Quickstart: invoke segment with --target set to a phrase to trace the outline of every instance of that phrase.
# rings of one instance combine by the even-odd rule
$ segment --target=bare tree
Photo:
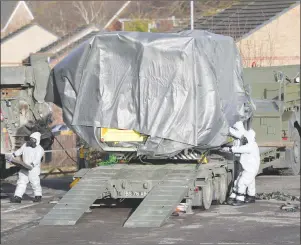
[[[72,1],[72,5],[75,9],[75,10],[78,14],[85,22],[87,24],[93,23],[97,22],[97,23],[101,22],[105,19],[104,12],[104,2],[102,1]]]
[[[122,3],[114,1],[29,1],[28,3],[34,15],[37,22],[49,30],[54,32],[60,36],[64,35],[71,32],[77,28],[81,26],[93,23],[97,25],[102,25],[121,7]]]
[[[123,5],[127,1],[26,1],[28,2],[37,22],[49,30],[54,32],[60,36],[64,35],[71,32],[81,26],[94,23],[101,26],[111,19],[114,15]],[[132,1],[126,9],[120,14],[119,18],[147,19],[152,20],[159,19],[165,19],[174,15],[177,21],[181,20],[179,24],[187,26],[190,12],[190,5],[189,1],[163,1],[157,0],[155,1]],[[202,14],[202,12],[213,9],[208,12],[214,12],[214,9],[219,8],[224,8],[225,5],[238,0],[225,0],[221,1],[217,0],[195,0],[195,5],[196,17]]]

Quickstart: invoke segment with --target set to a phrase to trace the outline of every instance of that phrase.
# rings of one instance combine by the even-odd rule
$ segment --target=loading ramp
[[[117,173],[113,169],[108,171],[100,170],[90,171],[86,173],[80,181],[69,191],[63,197],[45,217],[41,220],[40,225],[75,225],[80,218],[89,208],[101,195],[106,189],[107,180],[113,177]]]
[[[186,195],[189,189],[190,184],[195,178],[195,172],[191,170],[186,170],[185,172],[178,170],[172,171],[168,174],[166,176],[162,182],[153,187],[153,188],[126,222],[125,221],[124,227],[160,227],[172,213],[176,208],[176,207],[182,200]]]
[[[170,168],[158,169],[162,174],[156,182],[138,207],[128,219],[125,223],[123,227],[160,227],[169,217],[176,208],[176,207],[186,196],[196,176],[195,168],[191,165],[186,168]],[[101,198],[102,194],[107,190],[108,184],[111,179],[118,178],[119,174],[128,168],[115,166],[115,167],[89,169],[75,174],[83,178],[69,191],[65,195],[41,221],[39,225],[75,225],[81,217],[97,199]]]

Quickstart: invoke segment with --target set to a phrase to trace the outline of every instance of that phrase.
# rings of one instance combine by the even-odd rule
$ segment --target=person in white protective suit
[[[15,191],[14,196],[11,200],[11,202],[16,203],[21,203],[22,197],[26,190],[28,184],[30,181],[35,196],[33,202],[40,202],[42,197],[42,189],[40,183],[40,165],[44,154],[44,150],[40,144],[41,134],[38,132],[36,132],[32,134],[31,133],[29,141],[22,145],[22,147],[13,153],[11,159],[22,155],[22,157],[24,164],[31,166],[31,170],[23,168],[19,171],[19,177],[17,182],[17,186]]]
[[[243,145],[239,146],[226,147],[222,149],[235,154],[241,154],[240,160],[243,170],[237,179],[237,191],[236,195],[235,200],[232,205],[237,206],[242,205],[246,203],[251,203],[255,202],[256,187],[255,186],[255,178],[258,172],[260,165],[260,155],[259,148],[255,140],[255,134],[254,130],[250,129],[244,133],[244,135],[241,140]],[[246,190],[247,191],[247,195],[245,199]]]
[[[242,121],[238,121],[233,125],[234,126],[229,128],[229,134],[236,139],[233,141],[233,146],[240,146],[241,144],[241,139],[246,131],[245,129]],[[227,200],[228,205],[232,205],[236,198],[237,188],[237,180],[239,176],[239,174],[234,181],[232,192]],[[235,154],[236,158],[240,158],[240,154]],[[234,164],[240,164],[239,160]]]

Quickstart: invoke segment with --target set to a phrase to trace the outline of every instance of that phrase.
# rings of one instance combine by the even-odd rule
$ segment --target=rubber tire
[[[285,156],[286,165],[290,166],[288,168],[288,169],[279,170],[281,175],[292,176],[296,176],[300,174],[300,140],[294,142],[294,147],[291,149],[286,149]]]
[[[210,180],[207,180],[207,184],[203,187],[202,188],[202,209],[207,210],[211,207],[212,202],[213,198],[213,186],[211,178]]]
[[[299,121],[297,115],[299,113],[294,113],[289,123],[289,129],[291,137],[292,138],[294,142],[294,146],[290,149],[286,149],[285,153],[285,157],[284,161],[286,166],[289,168],[280,170],[280,174],[283,175],[291,175],[295,176],[300,174],[300,136],[298,130],[293,126],[295,121]]]
[[[227,199],[228,187],[228,183],[227,176],[226,174],[222,174],[220,177],[219,182],[219,197],[218,202],[219,204],[223,204],[226,200]]]

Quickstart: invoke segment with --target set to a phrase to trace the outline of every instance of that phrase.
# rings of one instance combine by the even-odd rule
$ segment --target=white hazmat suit
[[[30,170],[23,168],[19,171],[19,177],[17,182],[17,186],[15,192],[15,197],[23,198],[22,197],[26,190],[28,182],[30,183],[34,192],[35,197],[42,197],[42,189],[40,183],[40,166],[42,158],[44,154],[44,149],[40,145],[40,141],[41,135],[38,131],[34,133],[29,136],[36,141],[35,147],[30,146],[26,143],[22,145],[23,146],[12,154],[17,157],[22,155],[23,162],[28,165],[29,165],[33,168]]]
[[[247,140],[247,144],[240,146],[235,146],[225,149],[236,154],[241,154],[240,160],[243,170],[237,179],[237,191],[236,200],[240,203],[245,201],[245,194],[247,189],[247,196],[255,198],[256,191],[255,184],[255,178],[258,172],[260,165],[260,155],[259,148],[255,140],[255,134],[254,130],[250,129],[250,130],[246,131],[244,135]]]

